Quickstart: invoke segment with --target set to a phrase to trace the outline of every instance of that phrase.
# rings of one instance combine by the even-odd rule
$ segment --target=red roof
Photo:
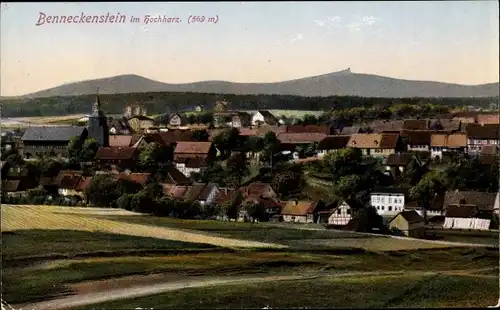
[[[95,158],[98,160],[124,160],[133,159],[136,153],[137,148],[133,147],[100,147],[97,152]]]
[[[134,173],[126,174],[122,173],[118,175],[118,178],[122,180],[127,180],[132,182],[137,183],[143,186],[145,186],[147,183],[151,174],[149,173]]]
[[[212,146],[212,142],[190,142],[180,141],[182,142],[178,142],[174,152],[176,154],[208,154]]]

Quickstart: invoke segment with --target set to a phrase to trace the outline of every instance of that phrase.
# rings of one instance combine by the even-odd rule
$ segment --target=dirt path
[[[133,276],[114,279],[95,281],[89,281],[71,285],[71,289],[74,291],[75,295],[67,296],[57,299],[37,303],[20,305],[14,305],[15,309],[43,310],[48,309],[55,310],[72,308],[123,299],[133,298],[151,295],[188,288],[193,288],[222,285],[230,285],[279,281],[287,281],[313,279],[325,277],[378,276],[417,275],[429,275],[444,274],[471,275],[475,272],[480,271],[492,270],[497,268],[484,268],[486,269],[468,270],[455,270],[439,272],[417,271],[397,271],[351,272],[344,273],[326,272],[319,272],[307,274],[269,275],[256,276],[254,275],[223,277],[186,277],[182,275],[170,275],[160,274],[144,276]]]

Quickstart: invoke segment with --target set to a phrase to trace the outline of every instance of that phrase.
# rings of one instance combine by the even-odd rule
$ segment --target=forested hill
[[[209,111],[217,100],[224,100],[230,102],[230,109],[239,110],[273,109],[296,110],[321,110],[326,111],[332,109],[375,106],[388,107],[400,104],[420,105],[425,103],[457,107],[470,106],[487,108],[496,106],[497,98],[404,98],[400,99],[388,98],[344,97],[339,96],[321,97],[304,97],[284,95],[246,95],[198,93],[164,92],[157,92],[153,93],[133,93],[106,95],[100,95],[103,110],[109,114],[121,114],[126,104],[143,104],[147,109],[149,114],[158,114],[190,110],[200,105]],[[27,99],[5,99],[1,101],[2,107],[2,117],[50,116],[86,113],[91,113],[92,104],[95,100],[95,95],[82,95],[80,96],[39,98]]]
[[[22,96],[22,98],[34,98],[60,96],[74,96],[92,94],[98,87],[101,94],[110,94],[150,92],[182,92],[251,95],[263,94],[268,95],[287,95],[325,97],[332,96],[348,96],[397,98],[424,97],[428,98],[435,97],[494,97],[499,95],[499,83],[476,85],[464,85],[430,81],[407,80],[363,73],[354,73],[348,69],[340,71],[309,77],[269,83],[241,83],[216,80],[177,84],[164,83],[133,74],[110,77],[70,83]]]

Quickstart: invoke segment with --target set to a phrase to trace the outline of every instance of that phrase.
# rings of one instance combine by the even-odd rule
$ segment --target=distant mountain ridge
[[[499,82],[479,85],[465,85],[428,81],[407,80],[362,73],[354,73],[349,69],[321,75],[279,82],[263,83],[240,83],[225,81],[203,81],[190,83],[174,84],[164,83],[133,74],[110,77],[64,84],[56,87],[17,97],[22,99],[61,96],[74,96],[94,94],[98,87],[101,94],[140,93],[151,92],[179,92],[212,93],[247,95],[263,94],[268,95],[291,95],[312,97],[343,96],[402,98],[409,97],[495,97],[499,96]],[[15,97],[4,97],[0,99],[9,99]]]

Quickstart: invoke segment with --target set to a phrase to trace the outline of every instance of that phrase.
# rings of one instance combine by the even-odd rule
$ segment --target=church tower
[[[95,104],[94,102],[93,107],[92,113],[89,119],[88,127],[89,137],[96,139],[100,146],[105,147],[109,147],[109,130],[107,120],[107,118],[101,109],[99,94],[97,92]]]

